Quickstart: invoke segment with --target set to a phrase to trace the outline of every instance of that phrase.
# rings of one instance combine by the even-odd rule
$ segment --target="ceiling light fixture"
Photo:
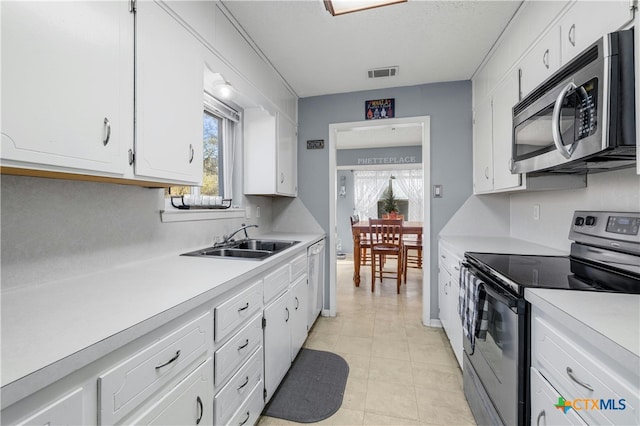
[[[400,3],[406,2],[409,0],[324,0],[325,8],[334,16],[336,16],[348,13],[360,11]]]
[[[235,90],[231,84],[227,82],[225,82],[215,86],[214,89],[216,93],[215,94],[219,97],[226,100],[232,100],[235,96],[236,93]]]

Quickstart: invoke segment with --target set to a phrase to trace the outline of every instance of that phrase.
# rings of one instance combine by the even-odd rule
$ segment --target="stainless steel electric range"
[[[568,239],[573,241],[569,256],[544,256],[466,252],[460,279],[466,274],[478,283],[483,302],[479,320],[483,320],[482,331],[477,327],[474,333],[482,333],[482,338],[464,339],[464,392],[478,424],[499,425],[529,425],[528,398],[530,357],[529,342],[529,305],[524,298],[525,288],[548,288],[570,290],[640,294],[640,213],[575,211]]]

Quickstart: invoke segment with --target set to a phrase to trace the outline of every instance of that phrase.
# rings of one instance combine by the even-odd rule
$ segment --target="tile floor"
[[[309,334],[305,348],[330,351],[340,355],[349,363],[350,371],[341,408],[332,416],[318,423],[332,425],[476,425],[463,394],[461,372],[443,329],[424,327],[421,322],[422,306],[422,270],[410,269],[407,284],[402,284],[400,295],[396,294],[395,280],[385,279],[381,286],[377,281],[375,294],[370,292],[370,267],[361,269],[361,285],[357,289],[352,282],[353,267],[350,258],[338,262],[338,278],[337,291],[338,313],[335,318],[319,317]],[[298,423],[262,416],[258,425],[289,425]]]

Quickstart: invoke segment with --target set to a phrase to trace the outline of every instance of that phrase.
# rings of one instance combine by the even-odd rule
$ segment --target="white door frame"
[[[425,116],[400,118],[369,121],[365,121],[329,124],[329,205],[330,209],[329,226],[330,233],[332,233],[329,246],[329,264],[330,268],[329,275],[329,309],[324,311],[324,315],[335,316],[337,312],[336,286],[337,282],[336,253],[335,239],[337,230],[336,221],[337,186],[336,180],[337,163],[336,159],[337,149],[337,134],[341,132],[357,129],[374,129],[378,127],[387,127],[391,125],[413,124],[422,126],[422,153],[424,204],[423,209],[424,236],[422,246],[429,248],[431,239],[430,211],[430,116]],[[423,275],[422,322],[426,325],[430,325],[431,276],[430,251],[426,249],[423,258]]]

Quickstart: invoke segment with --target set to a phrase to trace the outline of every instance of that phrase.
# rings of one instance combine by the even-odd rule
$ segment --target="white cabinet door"
[[[521,79],[520,83],[523,98],[527,96],[531,91],[545,80],[559,68],[560,64],[560,27],[554,26],[537,42],[529,53],[525,56],[520,64],[521,74]]]
[[[307,337],[308,288],[308,284],[307,275],[301,277],[294,283],[289,291],[290,303],[289,307],[291,314],[290,322],[291,338],[291,360],[292,362],[303,345]]]
[[[608,0],[606,1],[577,1],[560,22],[561,33],[562,63],[566,64],[590,45],[606,34],[619,29],[634,17],[628,0]]]
[[[2,41],[2,134],[1,157],[3,166],[77,173],[119,176],[126,171],[126,151],[133,144],[133,39],[134,17],[128,10],[128,3],[123,1],[103,2],[30,2],[11,1],[2,3],[1,37]]]
[[[297,146],[296,125],[281,114],[273,115],[267,111],[257,108],[253,108],[244,110],[244,141],[245,145],[244,156],[245,171],[244,178],[244,186],[245,194],[258,195],[273,195],[296,196],[297,190]]]
[[[490,98],[485,102],[481,103],[476,106],[474,121],[473,159],[474,177],[474,193],[481,193],[493,190],[493,144],[492,121],[492,104]]]
[[[278,166],[277,183],[277,193],[283,195],[293,196],[297,195],[297,146],[296,125],[278,113],[277,151],[277,162]]]
[[[460,287],[457,276],[452,275],[450,279],[450,283],[448,291],[448,311],[447,309],[449,331],[448,335],[451,346],[461,369],[463,368],[462,358],[463,354],[463,333],[461,320],[458,311],[458,307],[460,292]]]
[[[142,414],[134,420],[126,423],[138,425],[213,425],[213,359],[210,358],[175,386]]]
[[[493,96],[492,121],[493,145],[493,190],[501,190],[520,186],[520,174],[511,174],[510,167],[512,155],[512,139],[513,135],[512,128],[512,108],[518,101],[518,77],[516,72],[512,72],[496,90]]]
[[[175,183],[201,185],[203,174],[203,113],[204,75],[202,47],[198,41],[156,2],[137,2],[136,25],[136,145],[135,174],[140,177]]]
[[[290,367],[291,363],[291,342],[290,325],[291,313],[289,307],[289,294],[286,292],[267,307],[264,311],[264,318],[266,322],[264,330],[265,372],[265,384],[266,396],[265,403],[269,401],[284,376]]]
[[[446,333],[448,326],[449,328],[448,321],[449,314],[448,309],[449,306],[448,301],[448,294],[450,282],[450,276],[447,270],[441,265],[439,269],[438,281],[439,285],[439,315],[442,326]]]
[[[276,142],[276,118],[267,111],[257,108],[253,108],[244,110],[244,194],[275,194],[276,188],[277,159],[275,146]]]

